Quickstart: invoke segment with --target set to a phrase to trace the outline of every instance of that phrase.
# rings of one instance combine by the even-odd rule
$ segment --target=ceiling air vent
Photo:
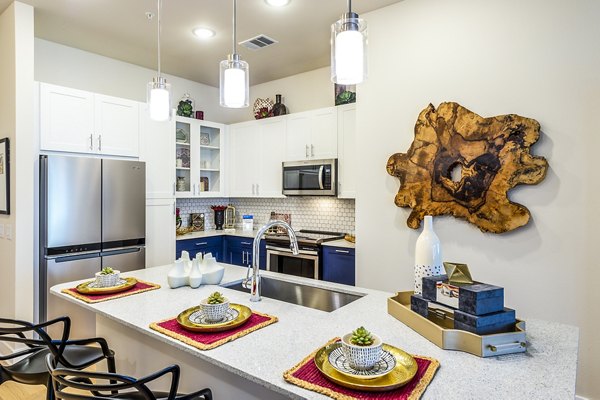
[[[265,47],[278,43],[278,41],[263,34],[251,38],[243,41],[239,43],[241,45],[251,50],[258,50]]]

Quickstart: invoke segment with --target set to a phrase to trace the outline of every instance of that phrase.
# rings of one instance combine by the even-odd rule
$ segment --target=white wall
[[[568,1],[520,0],[485,1],[469,0],[438,1],[432,0],[407,0],[363,16],[369,23],[369,80],[358,87],[357,127],[358,147],[361,151],[356,203],[357,249],[357,285],[393,291],[408,290],[412,287],[414,245],[419,232],[406,227],[409,210],[397,208],[393,201],[400,182],[386,173],[386,160],[394,153],[407,151],[413,139],[414,125],[419,112],[431,102],[455,101],[484,116],[514,113],[539,120],[543,131],[542,139],[533,148],[534,153],[547,157],[550,167],[546,180],[536,186],[519,187],[511,192],[511,199],[528,207],[534,218],[529,225],[513,232],[500,235],[482,233],[474,226],[450,217],[435,218],[435,228],[442,242],[445,260],[468,263],[476,279],[505,287],[506,305],[516,309],[519,317],[554,320],[582,327],[578,379],[578,393],[600,399],[600,386],[592,378],[600,376],[600,354],[597,283],[600,276],[595,255],[599,235],[596,228],[600,220],[597,206],[600,193],[597,175],[598,128],[595,115],[600,107],[600,56],[595,38],[600,37],[600,2],[589,0]]]
[[[35,42],[35,80],[134,100],[146,102],[146,86],[156,75],[156,70],[153,70],[45,40],[36,37]],[[224,108],[219,106],[219,93],[217,88],[167,74],[163,74],[172,86],[174,108],[185,93],[189,93],[195,101],[195,109],[204,111],[204,118],[211,121],[225,123],[239,120],[246,110]],[[215,74],[218,74],[218,65],[215,65]]]
[[[33,54],[33,7],[14,1],[0,16],[0,87],[4,88],[0,101],[0,137],[8,137],[10,141],[10,162],[11,212],[10,216],[0,215],[0,223],[11,226],[13,239],[0,238],[0,281],[2,285],[0,292],[0,315],[30,320],[33,318],[34,294],[34,170],[35,160],[33,138]]]
[[[36,37],[35,42],[35,80],[140,101],[146,101],[146,84],[156,75],[156,71],[45,40]],[[243,109],[227,109],[219,106],[219,93],[217,88],[166,74],[167,80],[173,87],[174,107],[185,92],[189,93],[196,103],[195,109],[204,110],[206,120],[224,123],[235,123],[254,119],[252,105],[257,98],[270,98],[275,100],[275,94],[282,94],[284,103],[292,113],[334,105],[334,89],[329,76],[329,67],[327,67],[250,87],[250,107]],[[215,75],[219,67],[215,66]]]

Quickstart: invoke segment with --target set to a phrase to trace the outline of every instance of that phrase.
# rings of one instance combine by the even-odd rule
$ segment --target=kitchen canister
[[[253,215],[243,215],[242,218],[242,230],[246,232],[249,232],[253,231]]]
[[[440,241],[433,228],[433,220],[432,216],[425,216],[423,230],[417,240],[415,251],[415,267],[414,272],[415,276],[414,291],[415,294],[422,294],[422,277],[441,275],[444,273],[442,258],[442,253]]]

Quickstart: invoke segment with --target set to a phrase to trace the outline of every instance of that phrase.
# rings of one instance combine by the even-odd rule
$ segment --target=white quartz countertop
[[[579,328],[561,324],[536,320],[527,320],[528,353],[524,353],[483,359],[466,353],[442,350],[387,313],[387,300],[391,293],[365,289],[266,272],[262,275],[276,276],[283,280],[299,282],[349,292],[366,294],[361,299],[330,313],[291,304],[263,297],[262,302],[250,303],[249,294],[209,285],[194,289],[188,287],[173,289],[168,288],[166,277],[170,265],[122,274],[160,284],[161,289],[94,304],[88,304],[60,292],[63,288],[69,288],[82,281],[56,285],[51,289],[52,293],[140,332],[275,391],[296,399],[328,399],[323,395],[297,387],[284,381],[283,372],[292,367],[317,348],[336,336],[340,336],[361,325],[381,336],[385,342],[411,353],[436,358],[441,364],[436,376],[424,394],[423,399],[574,399],[575,389]],[[197,304],[217,289],[222,292],[233,302],[246,305],[257,311],[277,316],[279,322],[209,351],[201,351],[150,329],[150,323],[177,316],[182,311]],[[245,268],[223,264],[225,268],[223,283],[238,281],[245,275]]]
[[[322,243],[322,246],[338,247],[345,248],[350,248],[354,249],[355,247],[355,243],[350,242],[345,240],[346,239],[339,239],[341,240],[327,241]]]
[[[176,237],[176,241],[182,240],[203,238],[207,237],[222,236],[237,236],[244,237],[253,238],[257,235],[257,230],[249,231],[245,231],[241,229],[235,228],[237,229],[219,230],[215,230],[213,229],[204,231],[192,232],[184,235],[180,235]]]

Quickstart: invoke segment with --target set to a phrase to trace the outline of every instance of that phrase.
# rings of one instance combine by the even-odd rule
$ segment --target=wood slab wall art
[[[453,102],[441,103],[437,109],[431,104],[421,112],[415,126],[415,137],[407,153],[398,153],[391,156],[387,164],[388,174],[399,178],[401,187],[395,198],[395,204],[400,207],[411,207],[412,211],[406,224],[413,229],[418,228],[425,215],[449,215],[469,221],[485,232],[501,233],[513,230],[528,223],[531,212],[524,206],[508,200],[508,191],[519,184],[537,184],[545,178],[548,164],[545,158],[531,155],[530,148],[539,138],[540,125],[536,120],[512,114],[484,118]]]

